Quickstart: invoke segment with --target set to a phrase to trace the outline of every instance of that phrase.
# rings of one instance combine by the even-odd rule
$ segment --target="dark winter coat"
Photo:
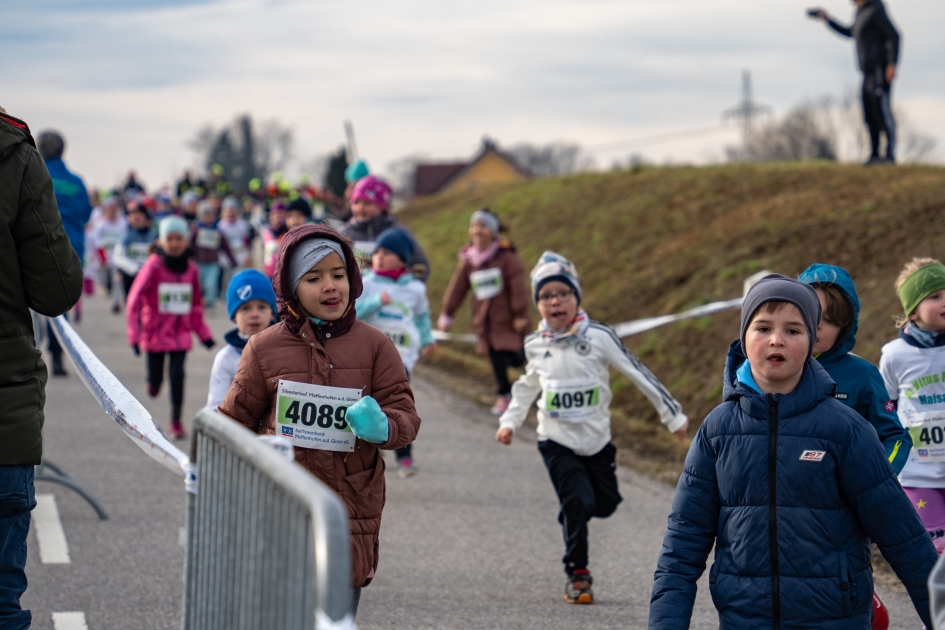
[[[362,290],[361,278],[351,247],[333,229],[319,225],[306,225],[290,230],[283,239],[275,272],[274,283],[281,322],[251,337],[243,349],[236,377],[219,410],[259,434],[274,434],[279,379],[362,390],[364,396],[372,396],[388,418],[388,441],[378,446],[357,438],[354,453],[295,448],[296,461],[336,492],[347,506],[351,539],[352,587],[364,587],[372,581],[379,559],[379,532],[386,493],[384,459],[377,449],[398,449],[415,440],[420,425],[411,388],[398,351],[391,341],[377,329],[356,320],[355,302]],[[343,243],[350,284],[350,309],[338,320],[317,327],[305,317],[290,288],[287,262],[300,242],[312,236],[327,238]]]
[[[430,270],[430,265],[424,251],[411,231],[404,225],[398,222],[394,216],[388,212],[384,212],[364,222],[357,222],[352,220],[341,228],[341,233],[353,241],[356,249],[367,249],[371,251],[361,251],[362,255],[368,258],[372,255],[375,242],[379,235],[388,229],[395,227],[405,232],[411,239],[414,251],[408,262],[408,266],[415,277],[426,283]]]
[[[853,37],[856,43],[859,68],[864,72],[869,72],[878,67],[883,68],[889,65],[898,65],[900,36],[888,16],[881,0],[866,0],[862,7],[858,8],[852,26],[841,25],[832,19],[828,19],[828,25],[836,32],[846,37]]]
[[[893,473],[872,427],[858,414],[832,397],[835,384],[815,360],[807,361],[799,384],[790,394],[764,395],[737,380],[736,369],[745,361],[738,341],[730,349],[726,367],[723,403],[710,413],[695,436],[678,484],[656,572],[648,624],[651,630],[688,629],[698,580],[714,543],[716,551],[709,578],[710,592],[724,630],[761,630],[773,628],[823,630],[870,629],[873,587],[869,539],[876,543],[907,589],[922,620],[930,626],[927,577],[938,557],[932,541]]]
[[[58,210],[51,180],[25,123],[0,113],[0,465],[35,465],[40,463],[42,455],[42,433],[47,372],[41,353],[35,346],[30,308],[44,315],[57,316],[69,310],[79,299],[83,285],[81,262],[71,246]]]
[[[845,294],[854,312],[854,320],[848,330],[841,331],[837,343],[829,350],[817,356],[817,360],[838,386],[834,394],[836,399],[855,410],[871,424],[876,431],[894,471],[898,475],[906,464],[912,445],[912,439],[907,429],[902,427],[895,408],[890,401],[882,376],[876,366],[851,353],[856,342],[860,304],[853,280],[844,269],[830,265],[816,264],[810,266],[799,277],[800,281],[808,284],[825,283],[833,284]]]

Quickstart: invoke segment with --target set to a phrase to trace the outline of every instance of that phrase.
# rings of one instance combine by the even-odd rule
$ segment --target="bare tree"
[[[408,197],[412,196],[415,191],[415,176],[417,165],[430,160],[427,155],[420,153],[415,153],[395,159],[387,164],[386,171],[390,179],[392,186],[396,192],[403,196]]]
[[[248,181],[254,177],[264,179],[274,172],[286,168],[294,157],[294,134],[291,128],[285,126],[275,119],[267,120],[255,124],[249,114],[236,117],[231,123],[216,127],[209,123],[200,128],[186,145],[195,153],[208,171],[213,164],[222,164],[227,178],[231,178],[238,189],[244,189]]]
[[[864,161],[870,155],[870,138],[864,119],[859,92],[855,90],[849,90],[839,102],[835,104],[837,123],[841,138],[841,159],[852,161]],[[916,128],[903,108],[897,105],[894,109],[897,131],[897,158],[904,163],[919,163],[931,161],[935,156],[936,141],[931,135]]]
[[[592,157],[584,153],[580,145],[573,143],[556,142],[543,145],[525,143],[514,146],[506,151],[522,165],[529,170],[537,177],[552,177],[593,169],[594,162]]]
[[[824,99],[819,102],[802,104],[795,107],[780,121],[768,125],[752,134],[747,140],[747,145],[740,147],[727,147],[726,152],[730,161],[750,161],[761,162],[772,161],[825,160],[836,161],[838,157],[836,128],[832,113],[832,100]]]

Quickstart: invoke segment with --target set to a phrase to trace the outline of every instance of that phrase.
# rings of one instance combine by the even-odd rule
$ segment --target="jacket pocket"
[[[709,590],[713,604],[717,610],[722,611],[717,596],[717,586],[720,570],[720,563],[716,560],[710,569],[709,576]]]
[[[853,616],[854,606],[855,592],[853,575],[849,567],[849,562],[845,552],[840,552],[839,586],[843,613],[844,617],[849,617]]]
[[[383,458],[377,453],[374,467],[370,468],[345,476],[342,488],[342,497],[351,514],[352,518],[363,519],[380,517],[384,502],[385,487],[384,472],[385,466]]]
[[[31,464],[27,466],[3,466],[0,476],[0,518],[6,518],[19,515],[31,511],[36,505],[34,496],[33,483],[34,468]]]

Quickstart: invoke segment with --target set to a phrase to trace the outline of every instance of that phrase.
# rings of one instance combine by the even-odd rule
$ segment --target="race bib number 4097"
[[[354,450],[356,438],[346,420],[347,409],[361,398],[361,390],[316,385],[280,380],[277,400],[276,433],[291,440],[294,446],[321,450],[350,452]]]

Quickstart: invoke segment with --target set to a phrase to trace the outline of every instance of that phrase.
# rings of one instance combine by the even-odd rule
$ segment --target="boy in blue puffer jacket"
[[[815,288],[823,311],[813,355],[837,385],[834,397],[856,411],[874,427],[894,472],[898,475],[906,464],[912,445],[911,435],[900,423],[895,407],[890,402],[883,379],[877,367],[852,353],[856,340],[860,302],[852,279],[846,270],[840,267],[815,263],[802,272],[798,280]]]
[[[899,484],[874,430],[861,416],[832,397],[837,386],[811,354],[821,310],[817,295],[809,285],[772,273],[752,287],[743,304],[741,338],[730,347],[724,381],[724,402],[709,414],[695,436],[678,484],[655,576],[649,619],[650,630],[688,629],[699,578],[714,544],[716,551],[709,579],[711,595],[725,630],[771,629],[868,630],[871,624],[873,583],[870,562],[870,540],[876,543],[905,586],[922,621],[930,627],[927,578],[938,557],[931,540]]]

